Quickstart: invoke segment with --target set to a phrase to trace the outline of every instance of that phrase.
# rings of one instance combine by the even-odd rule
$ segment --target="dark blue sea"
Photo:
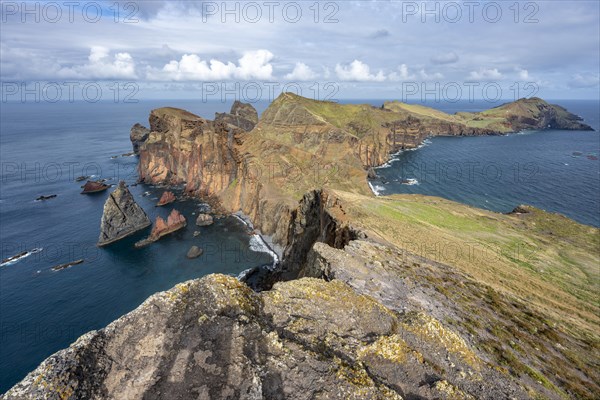
[[[133,249],[133,243],[149,233],[150,228],[106,248],[96,248],[103,205],[108,193],[81,195],[80,183],[73,181],[79,175],[93,175],[115,185],[121,178],[131,185],[137,181],[137,158],[119,156],[130,151],[129,129],[136,122],[146,123],[151,109],[167,105],[183,108],[207,118],[229,109],[230,104],[163,100],[134,103],[2,103],[0,115],[0,160],[2,166],[0,192],[0,238],[2,259],[24,251],[41,250],[0,269],[0,393],[5,391],[37,366],[44,358],[67,346],[84,332],[101,328],[136,307],[152,294],[170,288],[179,282],[217,272],[236,276],[245,269],[273,262],[271,257],[252,241],[245,226],[234,218],[219,219],[212,227],[194,227],[195,214],[206,206],[195,200],[180,201],[165,208],[153,207],[164,189],[141,184],[130,188],[135,198],[153,220],[158,215],[166,216],[174,206],[188,218],[188,227],[142,250]],[[564,214],[580,222],[600,226],[600,167],[597,159],[600,143],[598,132],[545,131],[494,137],[457,138],[434,137],[422,148],[396,155],[386,168],[377,169],[381,179],[372,183],[380,193],[420,193],[437,196],[504,213],[519,204],[528,204]],[[559,101],[598,130],[600,117],[598,102]],[[432,103],[427,105],[449,112],[483,110],[495,104],[493,103]],[[193,243],[203,248],[205,254],[196,260],[187,260],[185,254]],[[85,263],[57,272],[51,271],[52,266],[83,258]],[[53,194],[58,197],[45,201],[34,201],[38,196]],[[256,103],[259,113],[266,108],[267,103]],[[418,184],[406,185],[402,181],[415,178]],[[201,231],[200,237],[192,237],[195,230]],[[372,105],[381,105],[380,101],[368,100]]]
[[[121,179],[132,185],[137,181],[137,158],[119,156],[132,151],[128,132],[136,121],[148,126],[148,116],[151,109],[167,105],[181,107],[211,119],[215,112],[229,111],[230,104],[187,101],[143,101],[136,104],[122,103],[1,103],[0,156],[2,168],[0,192],[0,238],[2,259],[33,249],[41,250],[12,264],[0,267],[0,393],[4,392],[51,354],[67,346],[86,331],[101,328],[139,305],[150,295],[170,288],[180,282],[217,272],[236,276],[245,269],[273,262],[269,254],[250,250],[251,238],[246,227],[236,218],[219,219],[210,227],[196,227],[194,214],[206,206],[196,201],[181,201],[162,208],[154,207],[164,189],[145,185],[130,187],[131,192],[153,221],[158,214],[165,218],[173,207],[188,218],[188,227],[140,250],[133,249],[134,242],[148,235],[151,228],[105,248],[96,248],[104,201],[112,189],[95,195],[80,195],[82,182],[74,182],[76,177],[88,174],[116,185]],[[57,272],[50,270],[54,266],[83,258],[85,263]],[[197,245],[205,251],[200,258],[192,260],[185,258],[191,245]],[[56,198],[44,201],[34,201],[38,196],[56,194]],[[201,231],[200,237],[192,237],[195,230]],[[263,110],[266,105],[257,104]]]

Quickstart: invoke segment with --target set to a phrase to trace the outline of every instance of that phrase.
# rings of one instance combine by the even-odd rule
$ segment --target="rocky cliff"
[[[585,307],[575,306],[576,297],[560,299],[564,306],[583,312],[550,314],[532,297],[524,299],[508,280],[523,284],[531,295],[550,296],[539,301],[546,304],[558,294],[542,287],[546,277],[523,278],[524,269],[509,257],[484,263],[495,272],[490,280],[470,253],[465,258],[475,269],[469,271],[455,255],[451,264],[432,260],[431,248],[453,224],[449,219],[430,217],[438,208],[443,215],[461,215],[462,229],[448,232],[459,240],[466,225],[494,223],[500,237],[525,235],[532,245],[545,244],[550,236],[559,246],[536,254],[531,270],[544,265],[556,287],[563,284],[544,255],[559,251],[569,258],[575,253],[593,258],[593,238],[599,231],[528,207],[528,213],[500,215],[436,199],[395,198],[370,200],[360,195],[336,191],[314,191],[305,195],[293,214],[285,272],[294,272],[294,280],[275,282],[271,289],[257,294],[235,278],[215,275],[183,283],[166,292],[156,294],[132,312],[99,331],[89,332],[68,348],[53,355],[5,395],[5,399],[219,398],[252,399],[471,399],[592,398],[600,392],[596,363],[598,336],[592,330],[576,328],[575,319],[598,321]],[[427,258],[407,249],[404,235],[421,240],[421,235],[429,235]],[[424,212],[430,215],[428,227],[418,219],[414,225],[403,222]],[[486,229],[481,229],[490,237],[487,245],[498,240]],[[585,269],[591,274],[598,255]],[[580,229],[577,237],[568,233]],[[552,226],[552,235],[543,232]],[[531,226],[541,227],[533,234]]]
[[[540,99],[524,99],[480,113],[459,113],[451,115],[427,107],[387,101],[382,107],[315,101],[285,92],[269,106],[258,121],[252,105],[235,102],[229,114],[217,114],[215,121],[209,121],[183,110],[164,108],[152,111],[150,118],[151,131],[147,140],[140,145],[139,177],[142,181],[152,183],[185,184],[188,193],[213,199],[228,212],[241,211],[250,216],[256,227],[284,246],[288,244],[288,229],[297,200],[312,189],[326,187],[364,194],[370,193],[366,180],[368,168],[386,163],[390,154],[399,150],[418,146],[427,137],[433,135],[491,135],[526,129],[554,128],[569,129],[592,129],[561,107],[551,105]]]
[[[126,186],[124,181],[121,181],[117,187],[108,197],[105,203],[100,228],[100,234],[98,242],[98,246],[104,246],[119,240],[149,226],[151,222],[145,212],[135,201],[132,195]]]

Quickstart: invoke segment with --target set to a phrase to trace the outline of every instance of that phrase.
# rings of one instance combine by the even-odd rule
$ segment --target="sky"
[[[200,98],[207,100],[228,97],[249,101],[270,100],[284,90],[319,99],[394,99],[406,101],[431,100],[441,101],[511,99],[535,96],[551,99],[598,99],[600,76],[600,5],[599,1],[367,1],[246,1],[242,2],[144,1],[65,1],[31,2],[1,0],[0,73],[3,101],[41,97],[42,102],[74,97],[97,98]]]

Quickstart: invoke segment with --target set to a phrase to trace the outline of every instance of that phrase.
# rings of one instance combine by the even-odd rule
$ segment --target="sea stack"
[[[140,144],[144,143],[148,138],[150,133],[149,129],[138,123],[137,123],[131,128],[130,135],[130,140],[132,143],[133,153],[137,155],[139,151]]]
[[[174,232],[185,227],[187,224],[186,218],[175,209],[173,209],[168,217],[166,221],[161,217],[157,217],[151,233],[148,238],[138,241],[135,245],[136,248],[141,248],[157,241],[164,236]]]
[[[110,195],[105,202],[100,230],[100,236],[98,242],[98,246],[104,246],[119,240],[149,226],[151,222],[145,212],[135,201],[132,195],[126,186],[124,181],[121,181],[116,189]]]
[[[163,206],[172,203],[176,200],[176,196],[173,193],[169,191],[165,191],[162,195],[159,201],[156,206]]]

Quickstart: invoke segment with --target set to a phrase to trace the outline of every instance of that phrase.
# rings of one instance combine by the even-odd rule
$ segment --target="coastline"
[[[259,230],[255,228],[249,216],[245,215],[240,210],[230,215],[235,218],[247,227],[252,232],[252,236],[250,246],[251,250],[258,252],[263,252],[271,255],[273,259],[273,270],[280,262],[283,255],[283,248],[278,244],[273,241],[272,235],[265,235]],[[254,238],[257,242],[254,249],[252,245],[252,238]]]

